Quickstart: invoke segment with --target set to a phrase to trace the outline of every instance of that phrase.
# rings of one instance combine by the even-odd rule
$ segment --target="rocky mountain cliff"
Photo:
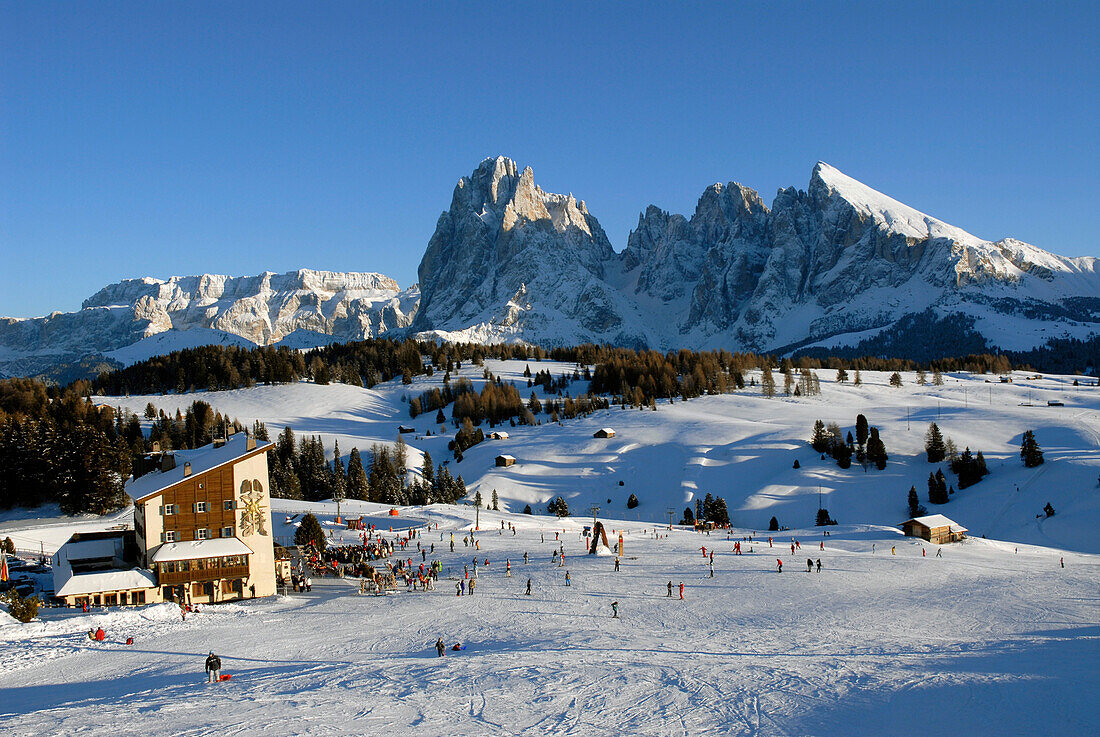
[[[718,347],[771,352],[851,350],[922,358],[979,350],[1023,350],[1043,345],[1051,338],[1100,336],[1100,263],[1095,257],[1065,258],[1016,240],[986,241],[896,201],[820,162],[814,167],[807,190],[780,189],[769,208],[754,190],[736,183],[707,186],[690,218],[649,205],[618,254],[583,200],[541,190],[531,169],[499,156],[487,159],[456,185],[449,209],[441,214],[419,267],[419,285],[405,290],[382,274],[302,271],[249,277],[201,276],[127,280],[105,288],[85,301],[81,311],[26,320],[0,319],[0,374],[24,375],[58,363],[130,362],[182,347],[207,343],[308,346],[389,334],[478,342],[525,341],[549,346],[593,342],[661,349]]]
[[[30,319],[0,318],[0,371],[12,375],[31,373],[49,365],[97,355],[127,363],[179,348],[212,343],[247,345],[273,345],[283,343],[298,347],[377,336],[409,324],[420,298],[416,286],[403,291],[394,280],[377,273],[340,273],[305,270],[280,274],[269,272],[253,277],[201,276],[132,279],[109,285],[83,302],[81,311]]]
[[[807,190],[781,189],[769,209],[755,191],[737,183],[707,187],[690,219],[649,206],[620,254],[613,253],[594,217],[570,196],[546,194],[534,184],[530,168],[517,177],[514,161],[490,158],[457,185],[451,209],[442,215],[420,268],[422,303],[411,330],[448,339],[489,341],[522,339],[549,345],[591,341],[669,349],[681,347],[725,347],[764,351],[785,351],[800,347],[848,345],[901,325],[901,319],[918,313],[955,321],[986,337],[990,348],[1030,348],[1056,336],[1086,337],[1100,332],[1100,275],[1097,258],[1064,258],[1012,239],[990,242],[910,208],[820,162],[814,168]],[[572,220],[556,214],[548,203],[569,203],[578,213]]]

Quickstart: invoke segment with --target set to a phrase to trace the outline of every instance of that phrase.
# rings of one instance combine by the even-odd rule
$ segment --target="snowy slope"
[[[445,571],[435,591],[359,597],[357,579],[314,578],[313,593],[208,607],[183,621],[170,605],[111,611],[44,610],[42,621],[23,626],[0,621],[0,730],[13,735],[114,734],[356,735],[389,733],[415,735],[924,735],[928,724],[958,724],[975,734],[1092,734],[1100,728],[1095,703],[1100,612],[1093,592],[1100,570],[1098,557],[980,540],[944,547],[944,554],[878,526],[844,525],[824,540],[812,530],[792,530],[772,548],[760,537],[738,557],[724,536],[661,530],[657,541],[652,524],[604,520],[624,537],[626,556],[618,573],[609,557],[584,557],[579,529],[587,521],[482,512],[477,557],[492,564],[480,567],[475,595],[458,597],[452,592],[473,554],[461,543],[474,521],[469,507],[437,507],[404,511],[440,525],[415,542],[432,546]],[[206,686],[202,669],[207,651],[217,651],[231,681]],[[432,645],[438,637],[467,648],[438,659]],[[550,562],[558,534],[566,554],[566,569]],[[103,644],[89,642],[84,632],[102,625],[108,634]],[[685,585],[685,600],[666,597],[666,582]],[[805,573],[804,558],[823,559],[822,573]],[[716,550],[712,579],[699,547]],[[499,534],[501,521],[517,525],[517,535]],[[789,556],[790,537],[797,537],[803,549]],[[337,540],[356,541],[330,524]],[[621,619],[610,619],[612,601],[618,603]],[[445,547],[453,532],[457,551]],[[529,578],[534,593],[522,595]]]
[[[981,536],[1100,553],[1100,541],[1090,531],[1100,515],[1097,479],[1100,475],[1100,388],[1071,386],[1072,376],[1028,380],[1018,372],[1013,384],[1000,384],[995,377],[964,374],[947,376],[945,386],[916,386],[914,374],[903,374],[903,388],[890,388],[886,373],[863,372],[863,385],[836,384],[831,373],[820,372],[822,394],[816,397],[764,399],[755,386],[738,393],[659,405],[658,412],[614,409],[553,426],[543,413],[543,426],[510,428],[508,441],[488,441],[467,451],[461,464],[451,461],[451,473],[463,476],[471,495],[479,489],[487,500],[495,488],[508,509],[540,508],[560,494],[578,515],[597,503],[610,515],[642,521],[667,520],[666,507],[675,507],[677,520],[685,507],[708,493],[725,498],[736,524],[764,528],[773,514],[792,527],[814,522],[820,488],[822,503],[839,521],[893,525],[907,517],[906,494],[912,485],[926,501],[928,474],[941,467],[925,462],[922,437],[933,420],[961,449],[982,450],[993,473],[977,485],[954,495],[942,511]],[[335,439],[345,456],[353,446],[365,452],[374,442],[394,442],[400,424],[416,427],[417,433],[403,436],[410,448],[410,466],[419,466],[421,451],[428,450],[437,464],[451,457],[446,447],[455,428],[438,437],[433,412],[411,420],[404,399],[441,385],[441,375],[417,377],[409,387],[395,380],[369,390],[350,386],[301,384],[182,395],[99,398],[100,402],[141,412],[148,401],[171,414],[199,398],[240,421],[263,420],[272,436],[287,425],[298,434],[321,434],[330,453]],[[860,412],[879,428],[891,458],[886,471],[841,470],[831,461],[820,461],[807,443],[815,419],[851,430]],[[1023,431],[1034,430],[1048,461],[1038,469],[1024,469],[1017,456]],[[521,361],[486,361],[486,368],[529,395]],[[573,372],[572,364],[530,362],[532,371],[547,369],[555,376]],[[515,467],[495,468],[494,457],[502,452],[518,457]],[[464,367],[460,373],[479,387],[483,381],[480,367]],[[598,441],[591,433],[607,425],[617,430],[616,438]],[[1048,501],[1059,511],[1053,519],[1035,519]],[[625,509],[631,492],[642,501],[636,510]],[[1047,400],[1064,401],[1065,407],[1045,407]],[[583,382],[570,390],[583,393]]]

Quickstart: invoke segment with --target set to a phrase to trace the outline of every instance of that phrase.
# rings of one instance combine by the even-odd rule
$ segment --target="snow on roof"
[[[248,555],[254,552],[237,537],[209,539],[183,542],[167,543],[160,546],[152,558],[152,562],[163,562],[217,557],[235,555]]]
[[[948,527],[955,531],[968,531],[964,527],[943,515],[938,514],[909,519],[907,522],[916,522],[929,528]]]
[[[245,433],[238,433],[229,437],[223,446],[216,447],[213,443],[191,451],[175,451],[176,467],[167,471],[153,471],[127,483],[125,489],[131,498],[137,501],[152,495],[183,480],[185,462],[191,463],[191,475],[197,475],[234,461],[250,453],[265,451],[273,447],[273,443],[266,441],[257,441],[255,451],[247,451],[247,437]]]
[[[72,575],[56,593],[58,597],[104,592],[154,588],[158,585],[155,577],[149,572],[139,568],[128,570],[114,570],[83,574]]]
[[[505,454],[503,454],[496,457],[510,460],[515,460],[515,457],[511,455]]]
[[[116,541],[120,541],[121,536],[111,538],[87,540],[73,540],[72,538],[61,547],[58,552],[63,553],[65,558],[71,561],[76,561],[88,559],[105,558],[114,557],[116,550]]]

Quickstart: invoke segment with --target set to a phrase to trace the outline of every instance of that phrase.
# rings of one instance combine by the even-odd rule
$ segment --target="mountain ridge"
[[[990,242],[899,202],[819,160],[806,189],[780,188],[769,207],[755,190],[736,182],[705,187],[690,217],[650,205],[643,210],[622,251],[617,253],[583,199],[544,191],[535,181],[533,170],[499,155],[487,158],[456,184],[449,208],[441,212],[418,269],[419,283],[403,290],[397,282],[379,273],[303,270],[238,277],[210,274],[181,277],[124,279],[87,298],[79,311],[38,318],[0,318],[0,373],[26,373],[31,369],[99,355],[129,363],[154,350],[201,341],[295,347],[389,335],[481,342],[522,341],[550,346],[590,342],[662,349],[720,347],[767,352],[854,344],[910,324],[965,324],[994,350],[1034,348],[1056,337],[1087,338],[1100,333],[1100,261],[1093,257],[1066,258],[1012,238]],[[209,331],[172,340],[165,332]]]

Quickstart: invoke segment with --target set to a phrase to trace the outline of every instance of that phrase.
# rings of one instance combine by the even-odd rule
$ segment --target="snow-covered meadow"
[[[445,566],[438,590],[363,597],[355,579],[315,579],[313,593],[213,607],[183,623],[171,606],[81,613],[48,609],[32,624],[0,623],[0,732],[7,734],[400,734],[922,735],[938,724],[977,734],[1088,734],[1097,731],[1100,641],[1100,494],[1100,390],[1054,377],[946,375],[944,386],[917,386],[911,373],[894,389],[884,373],[862,372],[863,385],[835,384],[832,372],[821,371],[821,396],[764,399],[756,386],[734,394],[658,404],[658,411],[610,409],[582,419],[505,428],[511,437],[478,445],[449,467],[487,500],[495,488],[506,511],[480,511],[480,573],[475,596],[456,597],[454,587],[475,554],[461,542],[477,517],[466,505],[403,509],[389,538],[411,523],[440,525],[417,541]],[[199,398],[241,421],[263,420],[272,436],[288,424],[298,435],[321,434],[329,451],[394,441],[405,424],[411,467],[427,449],[437,463],[451,457],[432,413],[410,420],[407,401],[442,381],[438,375],[365,388],[304,384],[167,396],[98,399],[140,413],[148,402],[171,413]],[[929,512],[945,513],[971,530],[971,540],[941,548],[902,536],[895,525],[907,517],[906,493],[912,484],[926,501],[925,429],[934,420],[961,447],[983,450],[992,474]],[[840,468],[810,450],[807,441],[816,418],[851,430],[858,412],[879,428],[891,459],[884,471]],[[726,535],[664,530],[669,516],[708,493],[725,497],[739,538],[757,532],[738,557]],[[29,518],[8,514],[0,528],[23,548],[50,551],[72,530],[119,525],[120,519]],[[594,503],[607,526],[625,535],[626,554],[617,573],[612,558],[584,556],[580,532]],[[332,504],[273,500],[275,536],[290,537],[299,512],[315,510],[340,542],[355,537],[332,523]],[[1018,457],[1021,434],[1034,429],[1047,462],[1026,470]],[[219,652],[232,681],[204,685],[201,663],[210,648]],[[522,362],[486,361],[489,371],[526,389]],[[519,512],[529,502],[537,513],[560,494],[574,514],[565,520]],[[811,522],[820,503],[840,522],[826,538]],[[468,647],[439,660],[432,646],[438,636]],[[345,501],[344,514],[383,514],[379,505]],[[773,515],[789,527],[768,547],[766,525]],[[86,630],[101,625],[109,632],[106,645],[89,642]],[[572,365],[530,362],[531,369],[573,373]],[[564,569],[552,561],[556,532],[567,553]],[[669,582],[685,584],[685,601],[665,596]],[[519,459],[511,468],[494,467],[500,452]],[[469,366],[460,372],[480,385],[482,368]],[[715,550],[713,578],[699,548]],[[822,572],[806,573],[806,558],[822,559]],[[595,439],[592,432],[609,425],[615,438]],[[631,492],[642,502],[631,511],[624,505]],[[610,619],[612,601],[618,601],[622,620]],[[1058,513],[1037,518],[1048,501]]]
[[[894,525],[907,518],[906,494],[912,485],[931,512],[942,512],[970,529],[974,535],[1100,553],[1100,537],[1092,533],[1100,511],[1100,387],[1071,385],[1074,377],[1052,375],[1030,380],[1025,372],[1014,372],[1012,384],[1000,383],[996,375],[947,374],[942,386],[917,386],[914,373],[902,372],[903,387],[890,387],[888,373],[863,371],[861,385],[834,383],[835,372],[822,369],[820,396],[785,398],[779,374],[780,397],[764,399],[758,386],[731,394],[658,404],[658,411],[614,408],[553,426],[544,412],[541,427],[507,426],[508,440],[485,442],[467,451],[461,463],[450,462],[451,473],[462,476],[472,496],[479,489],[487,500],[495,488],[506,508],[518,512],[529,502],[537,512],[553,497],[563,495],[575,515],[597,503],[612,518],[668,522],[666,509],[673,506],[677,522],[684,507],[709,493],[724,497],[735,525],[764,529],[773,515],[788,527],[813,525],[819,502],[840,522]],[[433,411],[411,420],[406,401],[443,382],[440,371],[406,386],[395,380],[370,390],[338,384],[319,386],[307,383],[180,395],[99,398],[101,402],[141,412],[149,402],[171,414],[199,398],[240,421],[264,420],[272,437],[287,425],[299,435],[320,434],[330,455],[336,439],[345,457],[353,446],[365,452],[374,442],[394,442],[401,424],[418,430],[403,436],[410,448],[409,466],[420,466],[420,451],[428,450],[437,464],[451,457],[446,446],[455,433],[449,422],[441,436]],[[950,484],[956,481],[944,464],[928,465],[923,453],[925,431],[933,420],[962,449],[982,450],[992,473],[980,483],[958,493],[942,508],[927,504],[927,475],[942,466]],[[822,460],[807,444],[816,418],[852,431],[859,412],[879,428],[890,457],[886,470],[839,469],[831,459]],[[484,367],[505,381],[514,381],[525,399],[540,387],[527,388],[523,368],[573,374],[573,364],[487,360]],[[1034,430],[1047,462],[1037,469],[1024,469],[1019,457],[1021,436],[1028,429]],[[483,368],[469,365],[455,373],[481,385]],[[497,469],[493,459],[504,452],[518,458],[515,466]],[[617,430],[613,439],[593,439],[593,432],[607,425]],[[1037,518],[1048,501],[1058,512],[1053,518]],[[629,511],[625,503],[633,492],[642,504]],[[573,395],[586,391],[585,381],[571,384]],[[1047,401],[1064,402],[1064,407],[1047,407]]]
[[[813,529],[784,532],[770,549],[764,532],[738,557],[726,535],[662,530],[647,522],[606,522],[626,540],[620,572],[611,557],[584,555],[580,530],[585,521],[481,511],[479,579],[475,595],[457,597],[453,587],[475,554],[461,543],[475,516],[469,507],[432,507],[433,530],[419,538],[445,568],[436,591],[361,596],[355,579],[314,579],[313,593],[209,608],[183,622],[171,606],[97,612],[46,611],[40,623],[0,625],[0,732],[17,735],[126,734],[244,735],[483,734],[824,735],[926,734],[928,724],[955,724],[972,734],[1090,734],[1100,726],[1096,708],[1100,646],[1100,556],[1068,553],[1062,569],[1059,551],[978,539],[937,549],[880,526],[840,525],[826,538]],[[220,654],[231,681],[206,686],[202,662],[211,648]],[[436,658],[435,638],[466,643],[466,651]],[[84,632],[101,625],[109,632],[106,644],[89,642]],[[557,532],[567,555],[564,569],[551,561]],[[823,561],[823,572],[806,573],[806,557]],[[715,551],[713,579],[700,547]],[[425,521],[427,509],[409,509],[404,514]],[[500,520],[517,525],[517,535],[500,530]],[[611,602],[618,601],[622,619],[611,619]],[[790,556],[792,536],[803,548]],[[279,519],[288,502],[275,501]],[[457,551],[447,548],[453,530]]]

